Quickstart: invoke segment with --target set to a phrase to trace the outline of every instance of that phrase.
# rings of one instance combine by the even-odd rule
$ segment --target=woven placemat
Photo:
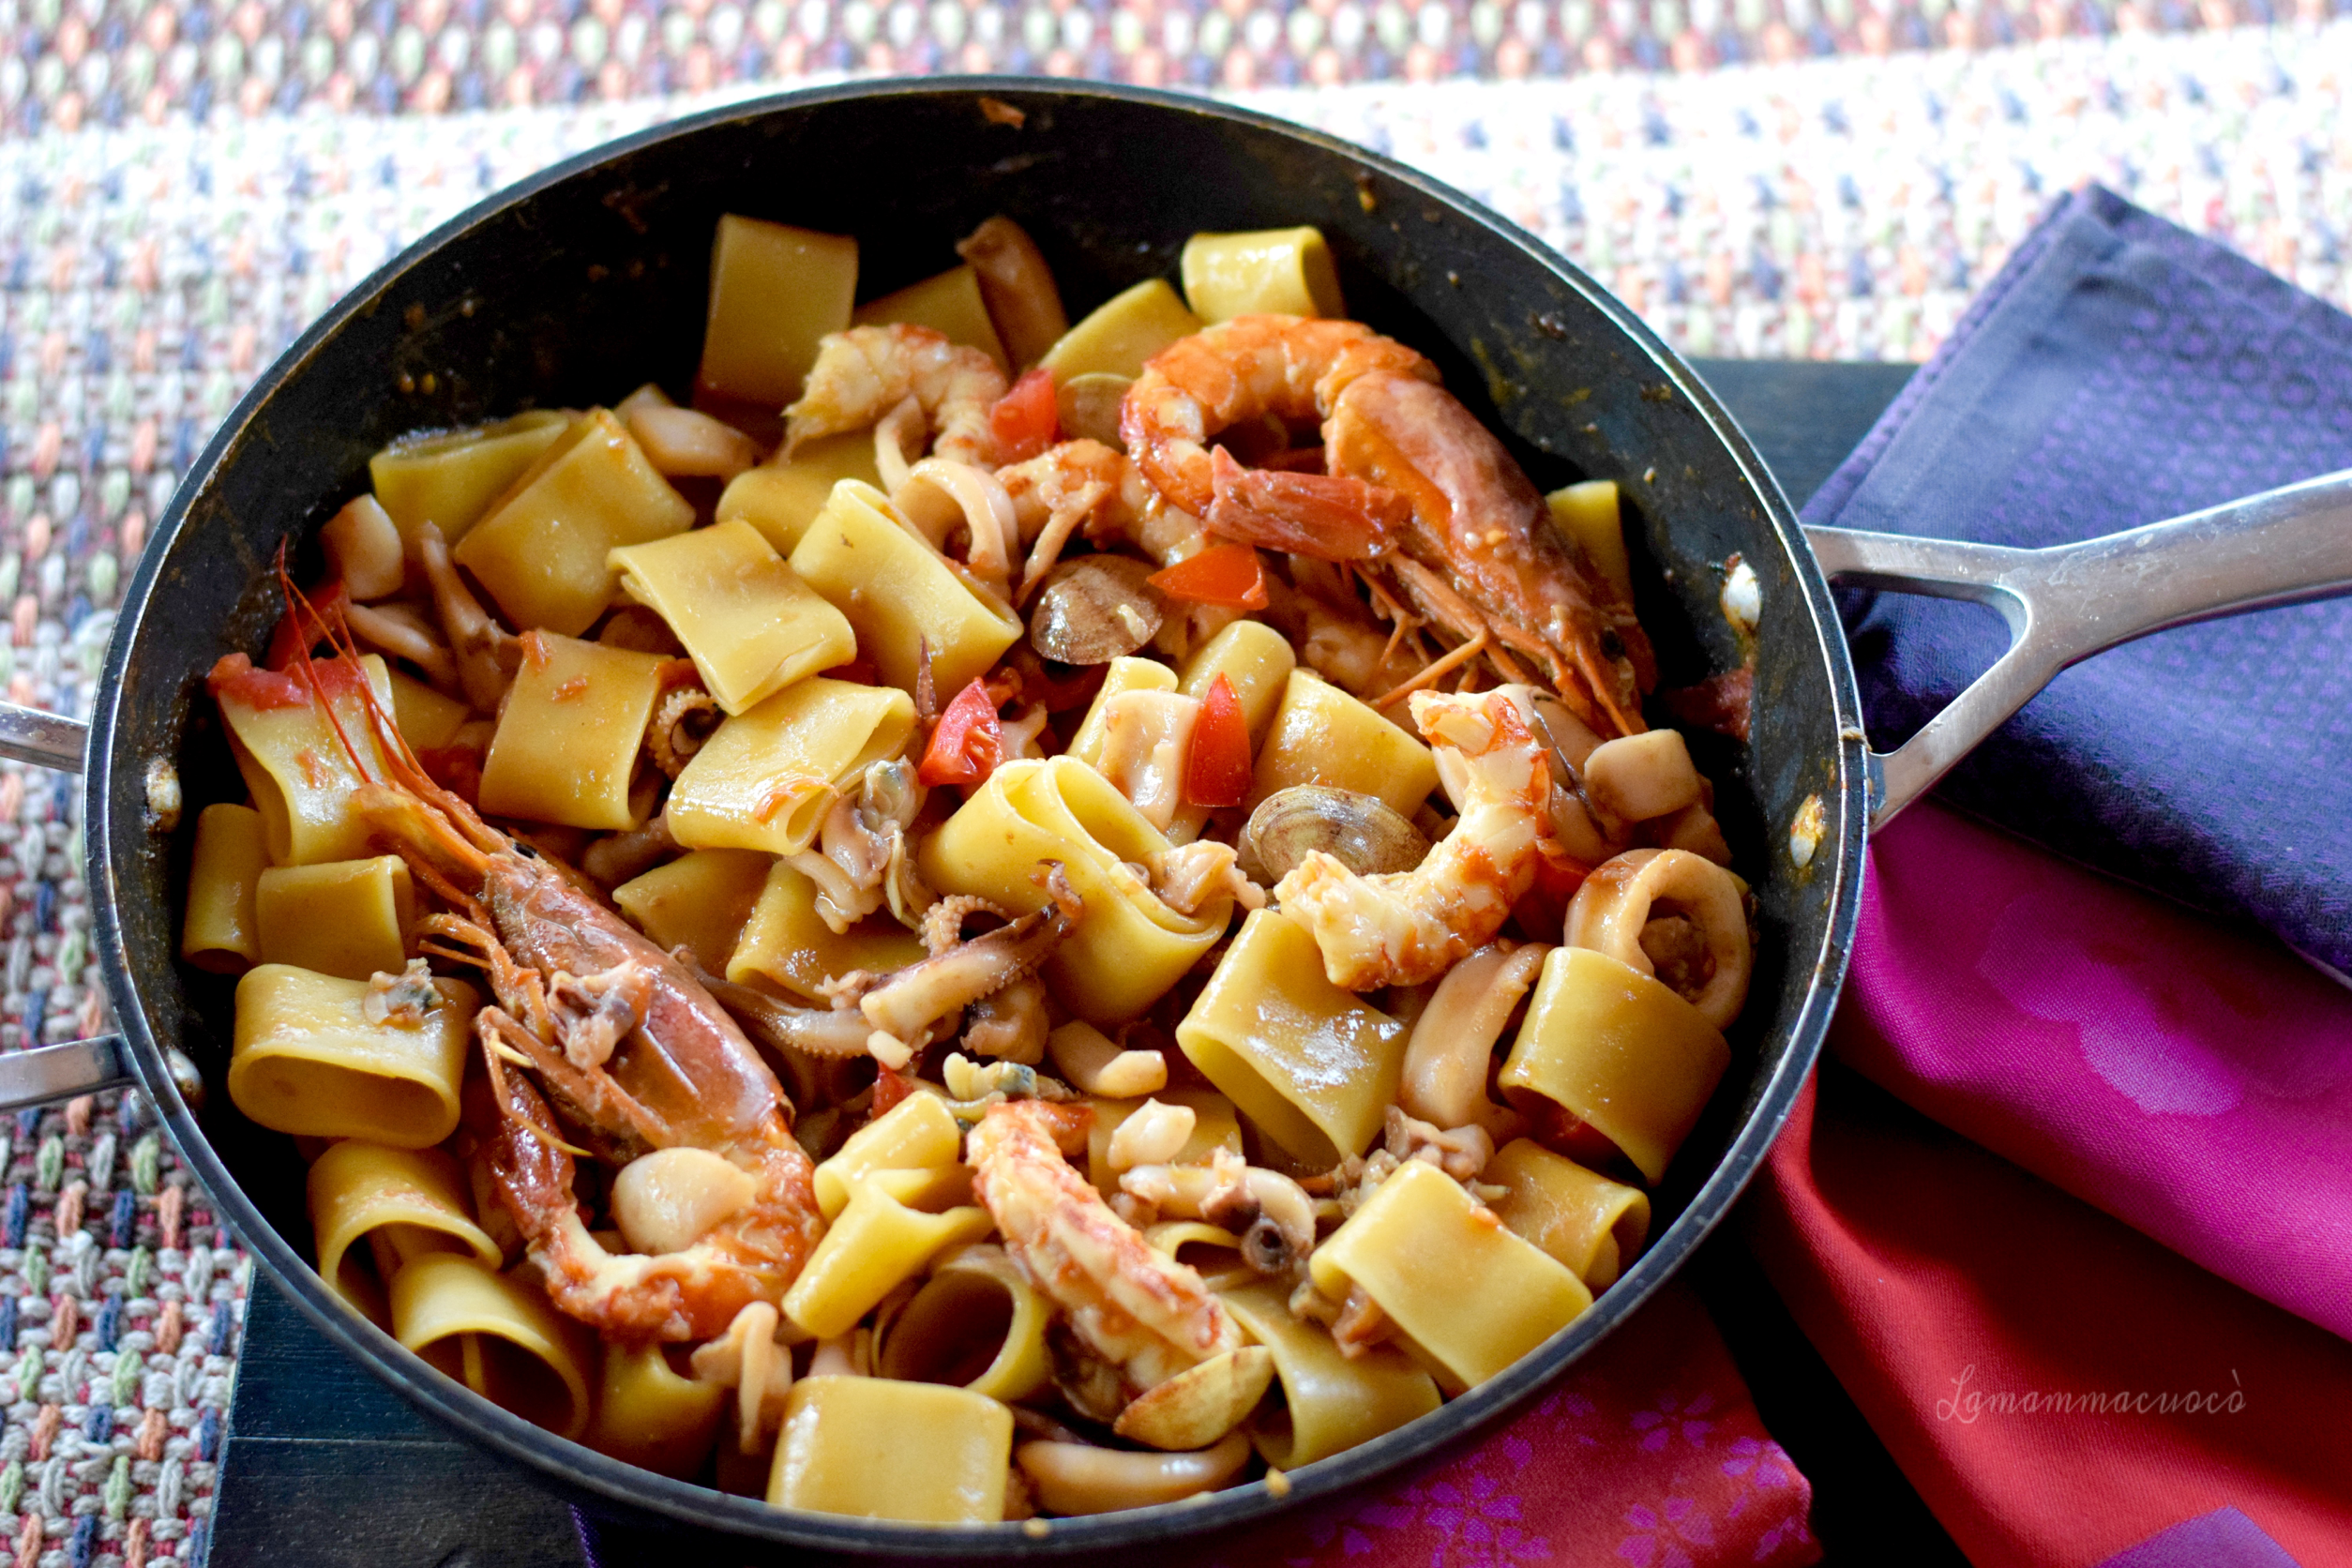
[[[10,700],[84,714],[126,567],[210,431],[261,369],[334,298],[422,231],[504,184],[609,138],[812,68],[880,64],[1066,68],[1131,79],[1223,83],[1242,100],[1377,147],[1485,199],[1580,261],[1683,348],[1701,354],[1913,358],[1928,353],[2055,191],[2092,176],[2351,307],[2352,24],[2307,4],[2293,24],[2199,30],[2248,15],[2222,0],[2007,8],[1997,0],[1855,6],[1851,0],[1528,0],[1500,4],[1110,5],[692,0],[656,11],[637,0],[239,1],[234,6],[0,0],[0,685]],[[249,1265],[131,1096],[113,1095],[0,1123],[0,1547],[22,1568],[199,1561]],[[0,1050],[105,1029],[80,876],[80,793],[70,779],[0,763]]]

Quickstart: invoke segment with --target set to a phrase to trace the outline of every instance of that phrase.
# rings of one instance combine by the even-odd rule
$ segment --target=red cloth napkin
[[[1268,1530],[1167,1554],[1168,1564],[1219,1563],[1240,1568],[1450,1568],[1458,1564],[1548,1564],[1565,1568],[1708,1568],[1732,1564],[1797,1568],[1821,1558],[1806,1524],[1811,1487],[1767,1432],[1713,1323],[1688,1287],[1670,1282],[1535,1404],[1478,1444],[1395,1483],[1372,1487]]]
[[[2257,953],[2204,920],[1926,807],[1879,838],[1852,984],[1832,1047],[1911,1104],[1961,1125],[2182,1249],[2179,1253],[1939,1125],[1835,1063],[1797,1108],[1746,1208],[1753,1241],[1791,1310],[1943,1525],[1980,1568],[2090,1565],[2215,1510],[2234,1508],[2306,1568],[2352,1560],[2352,1344],[2189,1261],[2186,1251],[2319,1319],[2342,1314],[2342,1210],[2328,1202],[2344,1178],[2309,1163],[2352,1133],[2341,1116],[2314,1115],[2352,1051],[2352,1034],[2321,1028],[2345,1000],[2273,953]]]

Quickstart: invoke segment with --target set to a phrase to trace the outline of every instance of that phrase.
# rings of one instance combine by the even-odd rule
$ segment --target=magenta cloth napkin
[[[1849,989],[1830,1042],[1840,1057],[1907,1104],[2269,1301],[2352,1339],[2352,997],[2277,946],[2074,866],[1931,803],[1914,807],[1875,839]]]

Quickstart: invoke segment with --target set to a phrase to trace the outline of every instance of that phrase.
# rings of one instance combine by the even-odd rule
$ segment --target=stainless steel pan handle
[[[2108,647],[2180,624],[2352,592],[2352,469],[2164,521],[2068,546],[2025,550],[1813,526],[1803,531],[1825,574],[1840,582],[1973,601],[1996,609],[2011,629],[2011,644],[2004,656],[1897,750],[1868,753],[1872,795],[1871,830],[1883,827],[2068,666]]]
[[[0,1054],[0,1112],[69,1098],[132,1081],[124,1037],[117,1033]],[[0,703],[0,756],[73,773],[83,771],[88,726],[69,717],[9,703]]]

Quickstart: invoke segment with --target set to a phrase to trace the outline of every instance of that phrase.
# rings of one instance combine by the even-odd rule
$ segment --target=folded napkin
[[[1291,1568],[1413,1568],[1469,1563],[1559,1568],[1803,1568],[1821,1558],[1806,1524],[1811,1487],[1762,1426],[1749,1394],[1713,1323],[1688,1287],[1672,1282],[1530,1408],[1482,1439],[1391,1479],[1273,1523],[1199,1540],[1061,1560],[1122,1568],[1221,1568],[1280,1563]],[[675,1537],[574,1512],[591,1568],[664,1560],[676,1554]]]
[[[2031,1175],[1921,1117],[1833,1061],[1796,1108],[1742,1216],[1770,1279],[1910,1481],[1975,1568],[2088,1568],[2118,1557],[2130,1568],[2329,1568],[2352,1559],[2351,1345],[2241,1290]]]
[[[1769,1275],[1927,1503],[1974,1563],[2047,1568],[2286,1568],[2352,1560],[2352,998],[2255,932],[2094,874],[1931,801],[1875,839],[1849,983],[1818,1081],[1778,1142],[1745,1218]],[[2352,319],[2095,188],[2061,202],[1805,513],[1813,522],[2030,547],[2086,538],[2352,464]],[[2063,675],[1945,783],[1940,798],[2103,870],[2269,929],[2337,972],[2352,969],[2352,607],[2337,602],[2179,629],[2100,656]],[[1879,744],[1904,739],[2001,652],[2001,632],[1971,608],[1884,594],[1849,602],[1859,671]]]
[[[2352,465],[2352,319],[2238,257],[2094,187],[2063,201],[2027,241],[1865,442],[1804,509],[1808,522],[2028,547],[2076,542]],[[2175,629],[2101,655],[2067,671],[1945,780],[1942,797],[2086,863],[2226,915],[2254,919],[2341,974],[2352,969],[2352,608],[2340,599]],[[1851,632],[1875,741],[1904,740],[1999,656],[2006,633],[1978,608],[1883,593],[1857,598]]]
[[[1831,1051],[1910,1106],[2277,1305],[2352,1340],[2352,997],[2275,945],[2058,859],[1930,802],[1902,816],[1874,841],[1848,992],[1831,1035]]]

